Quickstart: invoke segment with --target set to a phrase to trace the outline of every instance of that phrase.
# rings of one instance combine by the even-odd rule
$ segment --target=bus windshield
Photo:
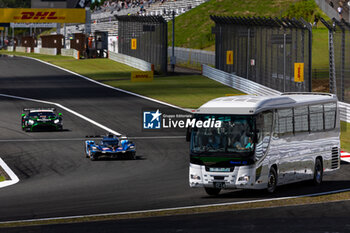
[[[197,119],[205,120],[211,118],[222,121],[220,128],[195,128],[192,130],[191,153],[194,156],[217,156],[246,157],[252,155],[255,147],[254,142],[254,123],[253,116],[227,115],[195,115]]]

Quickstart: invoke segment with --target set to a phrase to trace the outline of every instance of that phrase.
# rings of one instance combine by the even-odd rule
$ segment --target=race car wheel
[[[95,161],[96,159],[93,153],[89,150],[88,151],[88,156],[86,157],[90,157],[91,162],[92,161]]]
[[[92,154],[90,157],[90,159],[91,161],[95,161],[96,159],[94,155]]]
[[[136,152],[130,152],[128,153],[129,155],[129,159],[136,160]]]

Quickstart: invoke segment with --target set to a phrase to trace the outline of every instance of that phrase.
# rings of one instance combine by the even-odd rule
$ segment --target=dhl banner
[[[46,9],[44,8],[40,9],[24,8],[0,8],[0,22],[7,23],[85,23],[85,13],[86,15],[85,9],[70,9],[50,8]]]
[[[131,39],[131,48],[132,50],[136,50],[137,48],[137,40],[138,39],[135,38]]]
[[[294,63],[294,81],[297,82],[304,82],[304,63]]]
[[[131,81],[134,82],[146,82],[153,81],[153,71],[137,71],[135,72],[131,72]]]
[[[233,63],[233,51],[232,50],[228,50],[227,52],[226,50],[226,64],[228,65],[232,65]]]

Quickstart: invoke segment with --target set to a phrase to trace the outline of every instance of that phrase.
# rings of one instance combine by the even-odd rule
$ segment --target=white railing
[[[216,52],[193,49],[177,47],[174,48],[174,50],[177,63],[178,62],[182,63],[199,64],[215,65],[215,53]],[[172,47],[168,47],[168,57],[172,56]]]
[[[350,123],[350,104],[345,103],[343,102],[339,102],[340,112],[340,118],[342,121],[346,121],[346,122]]]
[[[127,65],[138,69],[144,71],[151,71],[152,69],[152,64],[143,60],[137,58],[122,54],[109,51],[109,59],[113,60],[117,62],[122,63]]]
[[[278,95],[282,93],[280,92],[275,90],[247,79],[240,77],[236,75],[227,73],[223,71],[219,70],[216,69],[206,65],[201,66],[203,67],[202,74],[207,77],[214,80],[243,92],[248,94],[265,95]]]
[[[206,77],[238,90],[245,93],[249,94],[262,95],[264,96],[269,95],[278,95],[282,93],[280,92],[262,85],[247,79],[240,77],[236,75],[227,73],[223,71],[216,69],[206,65],[203,65],[202,74]],[[338,101],[340,109],[340,120],[350,123],[350,104],[339,102]]]
[[[12,46],[8,46],[7,49],[7,51],[12,52],[14,51],[14,47]]]

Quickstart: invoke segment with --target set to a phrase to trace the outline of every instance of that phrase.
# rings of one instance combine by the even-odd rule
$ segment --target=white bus
[[[269,192],[274,192],[277,186],[304,180],[313,180],[315,184],[321,184],[324,174],[340,168],[340,122],[336,96],[331,94],[315,93],[288,93],[277,96],[236,96],[217,98],[206,103],[196,110],[194,116],[198,121],[213,118],[222,122],[219,128],[194,128],[188,131],[187,138],[190,142],[190,160],[189,179],[190,187],[204,187],[208,195],[218,195],[221,189],[265,189]]]

